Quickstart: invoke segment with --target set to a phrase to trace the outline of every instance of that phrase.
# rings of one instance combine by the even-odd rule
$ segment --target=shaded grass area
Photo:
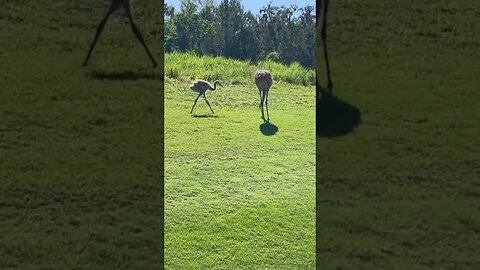
[[[163,74],[156,72],[147,72],[127,70],[123,71],[115,71],[95,70],[91,72],[90,77],[95,79],[102,80],[130,80],[134,81],[139,80],[163,80],[164,78]]]
[[[373,0],[360,3],[348,1],[332,2],[330,17],[329,45],[336,99],[361,112],[361,124],[354,131],[333,136],[320,132],[317,138],[317,255],[321,269],[476,269],[479,261],[476,255],[479,246],[480,202],[477,197],[480,186],[480,141],[479,76],[480,64],[478,24],[479,3],[475,1],[438,2],[384,1]],[[340,116],[323,114],[324,126],[335,127],[335,123],[329,121]],[[320,61],[319,80],[323,86],[325,81],[323,62]],[[320,112],[333,111],[321,106]]]
[[[2,189],[0,198],[2,224],[0,231],[2,238],[0,249],[2,256],[1,267],[20,269],[34,269],[50,267],[61,268],[119,268],[126,269],[147,267],[161,264],[161,258],[157,255],[163,252],[158,240],[160,236],[150,228],[161,228],[162,226],[157,214],[160,206],[158,198],[159,189],[154,185],[123,184],[105,187],[92,187],[69,189],[54,189],[36,186],[19,186]]]
[[[188,88],[189,82],[166,79],[165,182],[165,243],[166,269],[313,269],[315,265],[314,172],[315,161],[314,88],[274,81],[269,97],[270,124],[264,124],[258,106],[258,91],[253,81],[240,84],[226,83],[214,92],[208,92],[207,97],[216,115],[211,113],[205,101],[199,100],[192,116],[189,112],[196,95]],[[229,81],[225,74],[220,80]],[[272,69],[274,78],[276,70]]]
[[[0,3],[0,24],[5,26],[0,37],[0,164],[0,268],[25,269],[53,268],[58,269],[125,269],[158,267],[162,260],[162,171],[163,97],[160,77],[149,79],[140,76],[135,80],[98,80],[90,76],[97,69],[109,74],[162,74],[162,70],[151,70],[148,58],[132,33],[126,19],[120,14],[114,14],[108,23],[87,68],[81,66],[97,24],[105,11],[98,1],[35,1],[8,1]],[[161,7],[138,4],[135,11],[145,15],[137,19],[137,23],[154,55],[160,60],[157,16]]]

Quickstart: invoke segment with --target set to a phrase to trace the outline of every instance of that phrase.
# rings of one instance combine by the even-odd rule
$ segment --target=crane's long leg
[[[267,95],[268,95],[266,91],[262,91],[262,101],[261,99],[262,107],[262,117],[265,123],[266,122],[268,121],[265,119],[265,115],[264,110],[266,106],[266,101],[265,103],[266,99]]]
[[[326,41],[327,35],[327,20],[328,10],[329,0],[324,0],[323,2],[324,6],[323,11],[324,11],[323,18],[321,33],[322,40],[325,59],[326,64],[327,78],[328,80],[327,85],[327,89],[331,95],[333,88],[333,84],[331,78],[330,71],[330,67],[328,57],[328,53]]]
[[[107,14],[106,15],[98,25],[96,31],[96,33],[94,39],[92,43],[85,59],[83,63],[83,66],[86,66],[87,64],[94,47],[96,44],[98,40],[99,36],[100,36],[107,21],[110,15],[115,11],[117,7],[113,4],[112,4]]]
[[[269,121],[269,117],[268,106],[268,95],[269,91],[266,91],[265,94],[266,95],[265,100],[265,104],[267,115],[267,121]]]
[[[260,90],[259,91],[260,100],[259,107],[260,110],[262,115],[261,118],[264,119],[263,101],[263,97],[262,93],[264,93]]]
[[[158,66],[155,60],[149,50],[140,31],[139,31],[134,22],[133,17],[131,13],[130,6],[127,2],[125,5],[124,3],[124,8],[128,18],[129,18],[131,24],[132,30],[144,48],[149,57],[152,62],[154,67]]]
[[[210,108],[213,114],[214,114],[214,112],[209,103],[207,99],[205,94],[203,94],[204,97],[207,104]]]
[[[192,113],[195,106],[198,100],[202,94],[199,94],[197,98],[196,97],[195,101],[193,105],[190,113]]]

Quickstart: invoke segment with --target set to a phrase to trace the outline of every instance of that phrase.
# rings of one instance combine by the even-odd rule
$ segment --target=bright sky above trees
[[[245,10],[250,10],[253,14],[257,14],[262,7],[268,5],[271,1],[273,6],[283,6],[281,5],[289,6],[294,4],[300,7],[303,7],[308,5],[315,6],[315,0],[241,0],[242,4]],[[165,0],[164,2],[170,5],[174,4],[173,5],[176,9],[180,8],[180,4],[181,0]],[[222,0],[214,0],[215,4],[218,5]]]

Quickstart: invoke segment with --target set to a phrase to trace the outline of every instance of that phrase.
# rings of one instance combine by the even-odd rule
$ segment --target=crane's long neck
[[[212,90],[216,90],[216,89],[218,82],[219,81],[214,81],[213,84]]]

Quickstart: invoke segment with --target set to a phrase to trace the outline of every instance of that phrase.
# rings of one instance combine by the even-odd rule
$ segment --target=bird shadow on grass
[[[359,109],[346,102],[339,99],[321,87],[317,85],[320,89],[321,97],[317,99],[316,112],[316,134],[320,137],[338,137],[346,135],[352,132],[361,122],[361,113]]]
[[[274,135],[278,132],[278,128],[277,126],[273,124],[268,121],[266,122],[265,122],[259,126],[261,133],[266,136],[270,136]]]
[[[217,115],[207,114],[202,114],[198,115],[196,114],[192,114],[192,117],[197,118],[218,118],[218,116]]]
[[[164,77],[163,74],[154,72],[132,71],[133,70],[114,71],[98,70],[94,70],[88,74],[91,78],[99,80],[112,80],[116,81],[125,80],[129,80],[133,81],[138,80],[163,80]]]

